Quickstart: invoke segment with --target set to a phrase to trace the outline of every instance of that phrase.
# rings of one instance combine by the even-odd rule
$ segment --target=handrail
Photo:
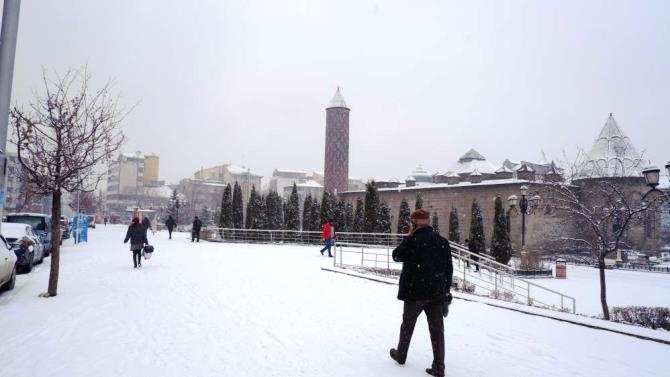
[[[547,293],[555,295],[560,299],[560,309],[576,313],[576,302],[575,298],[518,277],[514,274],[485,265],[490,261],[481,262],[453,252],[451,256],[463,265],[463,269],[454,268],[454,276],[460,277],[461,271],[463,280],[494,295],[506,291],[514,297],[518,296],[524,299],[525,304],[553,309],[557,306],[544,301],[536,294],[531,294],[531,288]],[[374,261],[377,268],[377,262],[387,264],[387,271],[391,270],[390,266],[402,266],[400,262],[392,261],[389,248],[379,245],[368,245],[356,243],[339,242],[336,249],[334,263],[339,259],[339,265],[352,265],[343,262],[343,253],[359,253],[345,250],[344,247],[360,248],[361,258],[359,259],[361,263],[352,266],[365,267],[364,261]],[[365,252],[364,249],[382,249],[387,248],[387,260],[365,259],[365,254],[379,256],[385,253],[375,253]],[[482,269],[488,269],[488,279],[482,278],[481,274],[476,274],[465,268],[466,264],[472,264]],[[570,302],[573,305],[566,305],[566,301]],[[468,253],[469,257],[474,253]]]
[[[497,262],[488,255],[473,253],[468,250],[462,245],[450,241],[453,252],[452,256],[459,264],[457,273],[463,276],[463,280],[493,294],[507,292],[514,296],[524,297],[527,304],[552,308],[556,306],[544,302],[537,294],[531,295],[531,288],[550,294],[559,296],[561,310],[570,310],[569,306],[564,305],[565,300],[572,302],[572,313],[576,311],[576,303],[575,298],[518,277],[512,267]],[[338,264],[343,265],[365,267],[366,262],[374,262],[375,267],[384,262],[387,271],[391,272],[391,266],[399,266],[399,262],[392,261],[392,252],[391,248],[396,246],[405,235],[393,233],[371,233],[339,232],[336,239],[334,265]],[[321,232],[315,231],[282,230],[241,229],[209,227],[204,229],[210,231],[206,238],[212,241],[226,241],[284,243],[298,243],[315,244],[321,242]],[[344,247],[360,249],[361,256],[355,264],[343,263],[343,253],[360,253],[345,250]],[[386,253],[366,252],[365,249],[386,249]],[[480,271],[476,273],[468,270],[469,264],[479,267]],[[366,260],[366,253],[370,258]]]

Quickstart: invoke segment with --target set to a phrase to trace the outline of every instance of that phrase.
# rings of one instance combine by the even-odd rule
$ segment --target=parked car
[[[45,256],[49,256],[52,249],[52,231],[51,216],[46,214],[32,213],[11,213],[7,215],[7,223],[19,223],[31,225],[34,233],[38,235],[41,242],[44,247]]]
[[[16,266],[27,273],[31,272],[34,264],[41,264],[44,259],[44,248],[39,238],[34,232],[31,226],[27,224],[15,223],[2,223],[2,231],[7,242],[16,255],[17,259]]]
[[[70,223],[67,217],[65,216],[61,216],[61,240],[68,239],[71,237],[71,228]]]
[[[0,235],[0,290],[5,291],[13,290],[15,284],[17,268],[16,264],[17,258],[15,254],[11,249],[4,236]]]

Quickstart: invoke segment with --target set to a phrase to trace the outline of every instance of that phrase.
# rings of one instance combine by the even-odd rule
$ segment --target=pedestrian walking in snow
[[[108,217],[105,216],[103,220],[104,222],[104,226],[106,226],[108,222]]]
[[[335,236],[335,228],[333,224],[333,220],[329,219],[322,227],[322,238],[324,241],[325,245],[320,251],[322,256],[327,249],[328,252],[328,257],[334,257],[331,253],[331,248],[333,244]]]
[[[172,239],[172,234],[173,230],[175,227],[176,223],[172,216],[170,215],[166,221],[165,224],[167,228],[169,235],[169,239]]]
[[[134,217],[132,223],[128,228],[126,236],[124,240],[124,244],[130,241],[130,249],[133,254],[133,258],[134,268],[141,267],[142,250],[145,244],[149,244],[146,235],[146,229],[140,222],[139,217]]]
[[[200,232],[202,227],[202,223],[198,216],[195,216],[192,227],[192,241],[193,243],[196,239],[198,243],[199,242],[200,236]]]
[[[145,230],[145,234],[151,226],[151,223],[149,219],[145,216],[143,219],[141,224]]]
[[[417,319],[421,312],[426,313],[433,352],[433,362],[431,368],[426,369],[427,373],[433,376],[444,377],[444,366],[445,348],[443,315],[446,316],[448,303],[450,298],[449,292],[452,280],[453,268],[450,247],[448,241],[433,230],[430,224],[430,214],[427,210],[419,209],[411,214],[411,227],[399,246],[393,252],[392,256],[394,261],[403,263],[399,284],[398,299],[404,301],[403,319],[401,325],[398,346],[389,350],[391,358],[400,364],[405,364],[411,339]]]
[[[468,250],[472,253],[471,258],[474,262],[478,262],[479,258],[479,257],[475,255],[478,255],[479,253],[476,242],[473,240],[475,239],[467,241]],[[473,263],[475,268],[475,271],[479,271],[479,265],[475,263]]]

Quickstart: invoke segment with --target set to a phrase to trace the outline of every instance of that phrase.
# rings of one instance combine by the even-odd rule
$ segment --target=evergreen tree
[[[284,221],[284,201],[282,197],[276,191],[274,194],[274,209],[273,213],[274,217],[273,224],[275,230],[279,230],[283,229]]]
[[[333,214],[333,218],[335,226],[336,231],[345,231],[346,227],[346,206],[344,200],[339,200],[334,208]]]
[[[432,221],[432,227],[435,232],[440,233],[439,222],[439,220],[438,215],[436,211],[433,212]]]
[[[299,207],[299,198],[297,190],[297,186],[294,182],[293,186],[292,191],[287,204],[286,203],[285,220],[285,229],[290,230],[300,230]]]
[[[320,222],[320,205],[317,199],[315,197],[312,203],[312,207],[310,213],[310,218],[311,222],[310,229],[313,231],[320,231],[322,226]]]
[[[177,190],[173,190],[173,192],[170,199],[170,205],[168,209],[168,214],[173,216],[174,220],[178,225],[178,218],[179,208],[181,207],[181,203],[179,198],[178,195]]]
[[[411,215],[409,206],[407,200],[403,197],[400,205],[398,217],[397,233],[402,234],[407,234],[411,225],[410,215]]]
[[[354,208],[352,204],[348,202],[347,202],[345,206],[345,221],[346,225],[344,231],[347,232],[352,232],[353,228],[354,220]]]
[[[335,200],[329,192],[324,192],[321,203],[320,210],[320,221],[321,225],[325,224],[329,219],[333,219],[334,215],[334,208],[336,205]]]
[[[255,186],[252,187],[246,209],[245,226],[246,229],[253,229],[258,219],[258,209],[257,207],[258,203],[257,194],[255,190]]]
[[[423,207],[423,200],[420,194],[417,194],[416,200],[415,203],[415,210],[422,209]]]
[[[267,222],[266,211],[267,211],[266,204],[266,198],[264,195],[258,194],[256,196],[256,216],[252,225],[253,229],[266,229]]]
[[[491,243],[491,255],[500,263],[507,264],[511,258],[512,250],[511,243],[507,229],[507,215],[504,210],[500,196],[497,196],[495,200],[495,205],[494,228]]]
[[[390,216],[391,214],[391,210],[388,204],[385,201],[380,204],[377,224],[378,226],[376,230],[377,233],[391,233],[391,220]]]
[[[204,227],[210,225],[211,221],[211,215],[210,210],[206,207],[208,206],[204,206],[199,217]]]
[[[372,233],[376,232],[379,228],[378,222],[378,218],[380,211],[380,205],[378,191],[374,180],[366,185],[365,210],[365,214],[363,226],[363,232],[368,233]]]
[[[311,226],[312,197],[311,194],[308,194],[305,199],[303,205],[302,231],[309,231],[313,230]]]
[[[224,228],[233,228],[233,220],[232,197],[232,189],[230,184],[227,184],[224,190],[222,197],[219,220],[219,227]]]
[[[242,193],[241,188],[237,182],[235,182],[233,191],[232,204],[232,211],[233,227],[236,229],[242,229],[244,225],[244,219],[243,204]]]
[[[264,225],[263,229],[271,230],[275,230],[277,229],[274,224],[275,216],[275,194],[272,190],[265,197],[263,202],[264,216],[264,221],[263,225]]]
[[[365,217],[364,212],[364,204],[363,200],[359,197],[357,199],[352,230],[352,232],[358,233],[362,233],[364,229],[364,221]]]
[[[486,253],[486,247],[482,213],[480,208],[475,198],[472,205],[471,221],[470,230],[470,240],[474,240],[476,247],[476,251],[480,253]]]
[[[449,222],[449,235],[448,240],[460,244],[460,235],[458,215],[457,208],[453,207],[450,213]]]

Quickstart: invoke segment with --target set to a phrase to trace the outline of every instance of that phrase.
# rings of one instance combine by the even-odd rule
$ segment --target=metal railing
[[[461,290],[471,293],[512,302],[575,313],[576,303],[574,298],[523,279],[516,276],[514,268],[500,263],[488,255],[472,253],[462,245],[450,242],[454,264],[454,277]],[[404,235],[389,233],[365,233],[339,232],[337,236],[333,261],[334,267],[346,267],[363,270],[393,277],[398,276],[402,268],[402,263],[393,261],[392,250],[401,242]],[[280,244],[284,243],[312,245],[322,244],[321,232],[311,231],[243,229],[217,228],[208,227],[201,230],[201,239],[216,242],[272,243]]]
[[[452,256],[454,263],[454,279],[457,289],[469,293],[501,300],[571,313],[576,313],[576,300],[572,297],[518,277],[513,272],[512,268],[485,258],[472,259],[473,254],[456,244],[452,249]],[[392,247],[380,245],[371,245],[343,242],[337,242],[334,261],[334,267],[347,267],[363,270],[390,277],[397,277],[402,269],[402,262],[395,262],[392,258]]]

